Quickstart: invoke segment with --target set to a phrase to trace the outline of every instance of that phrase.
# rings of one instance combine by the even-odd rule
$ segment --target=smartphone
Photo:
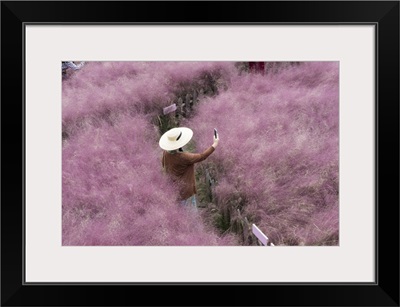
[[[217,130],[218,129],[214,128],[214,135],[216,139],[217,137]]]

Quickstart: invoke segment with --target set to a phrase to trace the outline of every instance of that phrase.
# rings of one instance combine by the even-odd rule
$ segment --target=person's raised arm
[[[216,147],[218,146],[219,142],[219,137],[217,133],[213,138],[214,141],[212,145],[203,152],[201,153],[184,153],[184,157],[186,161],[187,164],[192,164],[200,162],[206,159],[209,155],[213,153]]]

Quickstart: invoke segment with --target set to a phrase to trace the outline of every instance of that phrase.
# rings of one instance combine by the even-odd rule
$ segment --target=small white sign
[[[259,239],[262,244],[266,246],[267,245],[269,240],[267,236],[254,224],[252,224],[252,231],[255,236]]]
[[[164,108],[163,109],[163,114],[165,115],[173,112],[176,111],[177,107],[175,103],[171,105]]]

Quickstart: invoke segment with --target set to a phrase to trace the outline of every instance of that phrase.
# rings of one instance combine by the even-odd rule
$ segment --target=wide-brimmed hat
[[[193,135],[193,131],[189,128],[183,127],[179,127],[177,128],[173,128],[164,133],[161,137],[159,141],[159,145],[162,149],[167,150],[169,151],[178,149],[186,145],[191,139]]]

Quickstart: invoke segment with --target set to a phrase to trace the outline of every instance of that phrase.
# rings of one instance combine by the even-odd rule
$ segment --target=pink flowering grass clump
[[[217,127],[220,137],[220,143],[216,151],[208,160],[208,167],[216,181],[213,193],[218,209],[222,212],[229,212],[231,220],[235,220],[239,214],[258,226],[277,245],[338,245],[339,221],[338,185],[339,131],[339,62],[309,62],[289,67],[273,74],[241,74],[231,78],[229,88],[215,97],[206,98],[196,106],[196,115],[183,124],[194,129],[194,138],[197,144],[212,144],[212,128]]]
[[[135,116],[124,114],[112,125],[105,122],[97,126],[88,125],[84,131],[64,141],[62,156],[62,241],[65,246],[98,245],[106,246],[127,245],[133,246],[202,245],[235,245],[233,236],[218,236],[211,230],[206,228],[197,212],[179,206],[177,200],[177,190],[162,172],[161,165],[161,151],[158,147],[158,128],[150,124],[146,116],[139,114]]]
[[[215,75],[216,78],[227,79],[235,68],[233,62],[127,62],[115,62],[87,62],[80,71],[73,72],[69,78],[63,81],[62,94],[62,121],[64,134],[71,135],[81,128],[82,122],[96,124],[100,120],[113,116],[117,113],[145,113],[155,115],[161,113],[163,108],[169,105],[182,85],[203,78],[205,74]]]

